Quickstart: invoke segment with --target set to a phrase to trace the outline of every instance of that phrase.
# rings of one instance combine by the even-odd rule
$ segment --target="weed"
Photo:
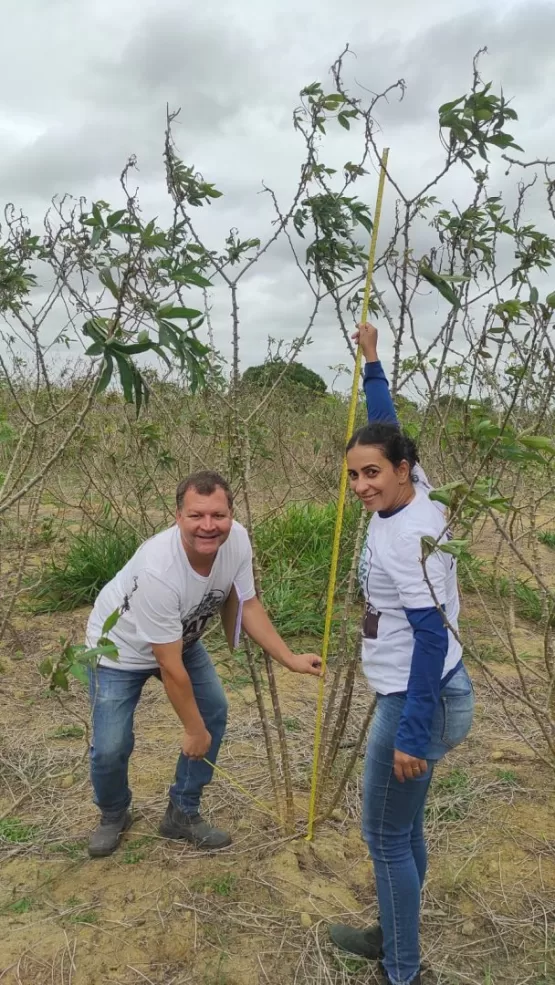
[[[517,580],[512,583],[507,577],[492,579],[492,588],[503,598],[509,597],[512,591],[514,597],[517,614],[521,617],[532,622],[543,623],[545,618],[542,596],[539,590],[521,580]],[[549,626],[555,626],[555,606],[551,598],[549,617]]]
[[[542,543],[550,548],[555,550],[555,531],[551,530],[547,531],[544,531],[537,536],[541,543]]]
[[[80,726],[61,726],[51,733],[51,738],[62,739],[82,738],[85,733],[84,728]]]
[[[59,561],[53,560],[44,568],[39,586],[35,591],[31,605],[34,612],[41,613],[70,610],[82,605],[93,603],[102,587],[124,566],[140,545],[140,534],[126,527],[120,529],[115,527],[111,530],[91,530],[73,538],[65,557]]]
[[[122,856],[122,860],[123,864],[132,865],[137,864],[145,859],[145,853],[141,849],[151,844],[154,839],[149,836],[142,836],[126,844]]]
[[[8,912],[13,913],[19,915],[29,912],[33,906],[33,900],[29,898],[25,897],[8,906],[7,909]]]
[[[484,562],[480,559],[464,551],[458,560],[457,569],[458,583],[462,590],[468,592],[473,592],[478,590],[483,587],[485,579]]]
[[[47,545],[51,544],[56,539],[56,533],[54,529],[54,517],[50,516],[42,520],[39,531],[39,537],[42,542]]]
[[[445,776],[438,779],[435,784],[436,790],[440,790],[454,792],[466,791],[469,787],[470,779],[469,775],[463,770],[458,768],[454,768]]]
[[[55,854],[62,855],[69,858],[74,859],[80,858],[84,853],[86,846],[85,842],[74,841],[76,842],[64,842],[50,847],[50,853]]]
[[[24,824],[20,819],[8,817],[0,820],[0,839],[12,844],[18,844],[31,841],[34,835],[36,830],[34,826]]]
[[[72,896],[66,901],[65,908],[68,911],[76,910],[78,912],[66,912],[65,916],[70,923],[77,924],[97,924],[99,917],[98,912],[91,907],[87,908],[86,904],[78,897]]]
[[[336,507],[333,503],[326,506],[311,504],[293,504],[281,514],[263,522],[255,529],[255,541],[261,568],[265,603],[278,630],[290,636],[298,635],[321,636],[323,629],[324,614],[336,512]],[[338,600],[343,594],[351,563],[360,509],[357,504],[348,504],[345,513],[338,572]]]
[[[513,770],[507,769],[498,769],[496,772],[497,778],[502,782],[510,786],[517,786],[519,782],[518,776]]]
[[[437,779],[434,785],[432,800],[426,805],[425,812],[427,817],[434,817],[438,823],[453,823],[463,819],[467,811],[468,802],[470,797],[470,776],[464,769],[454,768],[448,774]]]
[[[293,732],[300,732],[303,727],[301,722],[297,718],[289,716],[285,716],[283,719],[283,724],[286,731]]]
[[[194,892],[212,892],[222,897],[230,897],[234,890],[236,883],[236,877],[231,871],[209,879],[196,881],[190,885]]]
[[[504,662],[505,658],[505,654],[502,648],[493,644],[483,644],[478,649],[477,656],[484,662]]]
[[[80,924],[86,924],[93,925],[98,922],[99,916],[95,910],[90,910],[88,911],[71,914],[68,918],[71,923]]]

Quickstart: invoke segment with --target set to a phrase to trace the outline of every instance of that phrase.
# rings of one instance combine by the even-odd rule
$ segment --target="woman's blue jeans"
[[[89,686],[93,732],[90,753],[90,769],[95,803],[107,819],[119,818],[131,804],[131,793],[128,782],[128,764],[134,745],[134,713],[146,681],[152,676],[160,677],[159,671],[137,671],[100,666],[90,671]],[[206,758],[211,763],[215,763],[227,723],[227,698],[210,657],[201,642],[196,642],[184,651],[183,661],[190,678],[195,698],[204,723],[212,738],[212,743]],[[188,814],[198,813],[203,787],[212,780],[213,769],[205,760],[190,760],[181,753],[177,762],[174,784],[170,787],[170,799],[179,809]],[[182,733],[176,718],[176,737]]]
[[[419,935],[420,896],[426,873],[427,855],[424,837],[424,818],[425,804],[435,763],[466,738],[471,728],[474,706],[472,682],[463,666],[444,688],[435,714],[427,757],[428,769],[422,776],[400,783],[393,773],[394,743],[405,700],[404,696],[394,695],[379,696],[369,736],[364,777],[363,834],[373,861],[383,937],[384,967],[393,985],[408,985],[416,976],[420,968]]]

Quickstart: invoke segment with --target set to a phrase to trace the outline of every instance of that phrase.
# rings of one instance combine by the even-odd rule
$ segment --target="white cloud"
[[[98,0],[94,4],[69,0],[4,0],[3,15],[6,43],[0,68],[0,199],[26,207],[34,218],[44,211],[52,195],[63,191],[116,201],[119,174],[130,153],[138,155],[138,180],[145,214],[163,215],[167,209],[162,153],[166,104],[183,109],[175,130],[182,155],[225,191],[225,197],[199,215],[200,226],[213,247],[221,243],[230,226],[238,226],[245,236],[265,236],[274,217],[268,197],[260,194],[262,178],[275,189],[282,204],[287,203],[297,183],[303,148],[290,123],[301,86],[320,77],[326,83],[328,66],[348,40],[357,56],[346,60],[347,79],[376,92],[402,77],[407,83],[406,99],[380,106],[378,116],[395,176],[412,195],[438,167],[442,156],[437,134],[437,105],[469,88],[473,53],[483,45],[490,50],[482,65],[484,75],[513,95],[519,112],[518,139],[533,156],[548,151],[553,124],[552,94],[555,89],[555,5],[539,0],[517,3],[432,0],[426,5],[400,0],[375,8],[360,0],[303,0],[265,0],[206,0],[202,6],[167,0]],[[290,339],[299,335],[311,303],[310,294],[282,244],[247,276],[241,297],[243,364],[263,358],[268,335]],[[317,326],[309,358],[314,367],[329,377],[326,367],[346,359],[344,346],[328,307]],[[218,290],[213,301],[218,344],[229,354],[228,298]],[[352,156],[353,139],[338,129],[330,137],[326,153],[339,166]],[[470,175],[460,174],[445,186],[445,197],[466,201],[471,191]],[[374,173],[357,187],[357,193],[373,204],[376,182]],[[384,240],[391,223],[393,196],[389,188],[382,234]],[[418,242],[425,248],[425,231],[420,229]],[[493,171],[502,183],[504,166]]]

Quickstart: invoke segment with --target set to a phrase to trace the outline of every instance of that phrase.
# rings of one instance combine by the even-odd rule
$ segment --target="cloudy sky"
[[[274,188],[285,206],[298,176],[303,149],[290,124],[300,87],[316,79],[326,80],[329,66],[347,41],[357,56],[350,63],[351,78],[376,91],[402,77],[409,87],[403,104],[393,100],[379,115],[384,144],[391,146],[391,168],[409,193],[417,191],[440,159],[436,125],[438,104],[465,91],[471,78],[472,55],[480,47],[489,47],[481,71],[511,95],[521,118],[515,134],[530,157],[554,150],[555,0],[428,1],[392,0],[380,6],[361,0],[208,0],[202,3],[168,0],[2,0],[3,47],[0,68],[0,201],[13,201],[38,220],[53,194],[65,192],[118,202],[117,178],[129,154],[138,155],[138,180],[144,214],[164,216],[168,206],[161,158],[166,106],[182,108],[176,133],[181,154],[226,194],[200,221],[210,245],[217,246],[232,225],[246,236],[265,236],[271,217],[267,197],[260,194],[262,180]],[[263,358],[268,335],[289,340],[303,332],[309,301],[307,290],[283,248],[278,248],[245,281],[241,298],[243,367]],[[312,348],[303,358],[330,380],[329,366],[346,361],[344,346],[329,311],[317,324]],[[229,355],[229,299],[218,290],[213,296],[216,343]],[[341,133],[329,145],[339,161],[349,160],[349,137]],[[375,193],[374,174],[359,192],[372,204]],[[448,193],[464,192],[464,177]]]

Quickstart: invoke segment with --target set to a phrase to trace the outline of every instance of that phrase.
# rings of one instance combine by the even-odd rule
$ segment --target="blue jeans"
[[[90,769],[95,803],[107,819],[118,818],[131,804],[131,793],[128,783],[128,764],[134,745],[133,721],[135,710],[145,683],[152,676],[160,677],[160,671],[136,671],[100,666],[90,671],[89,684],[93,732],[90,753]],[[212,743],[206,758],[215,763],[227,723],[227,699],[211,659],[201,642],[197,642],[184,651],[183,662],[190,677],[196,701],[206,727],[212,737]],[[170,790],[170,800],[186,814],[198,813],[203,787],[212,780],[213,770],[206,762],[190,759],[181,753],[177,763],[175,781]]]
[[[420,896],[426,873],[427,855],[424,834],[425,804],[435,764],[467,737],[473,720],[474,696],[471,680],[463,666],[444,688],[434,718],[429,748],[427,753],[428,771],[419,777],[400,783],[393,772],[394,743],[405,700],[404,696],[394,695],[379,696],[369,736],[365,767],[363,801],[363,835],[369,847],[375,874],[380,918],[383,934],[384,967],[393,985],[408,985],[416,976],[420,968],[419,937]]]

